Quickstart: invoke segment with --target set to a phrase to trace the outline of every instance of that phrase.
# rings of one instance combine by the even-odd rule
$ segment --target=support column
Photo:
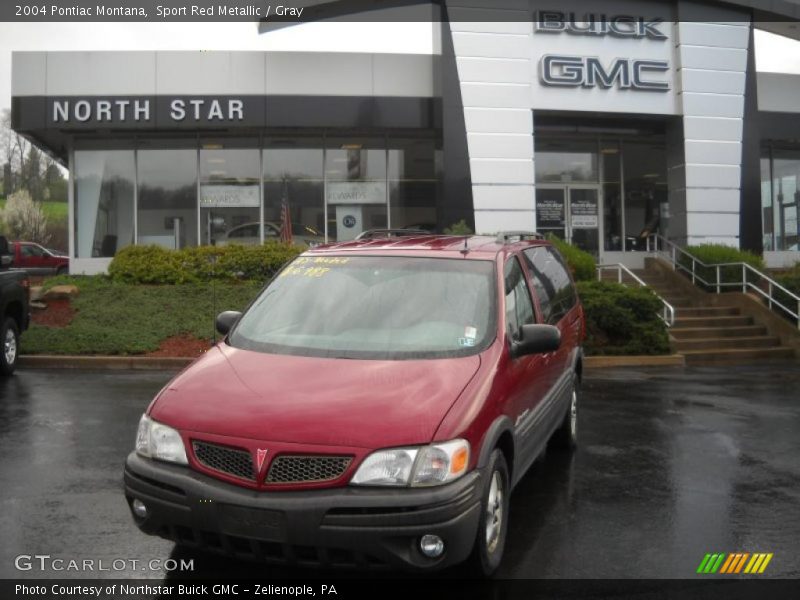
[[[741,166],[745,84],[750,33],[750,22],[737,21],[721,22],[712,19],[741,18],[741,14],[731,15],[727,11],[704,16],[704,22],[697,20],[690,5],[681,3],[678,18],[688,19],[676,23],[679,99],[683,117],[683,163],[672,163],[670,171],[671,234],[678,243],[691,245],[704,242],[717,243],[738,247],[740,242]]]
[[[465,0],[448,0],[447,5],[463,109],[476,233],[489,233],[512,229],[534,230],[536,226],[535,211],[533,125],[531,77],[532,70],[530,53],[532,30],[527,2],[519,0],[504,3],[502,8],[475,9]]]

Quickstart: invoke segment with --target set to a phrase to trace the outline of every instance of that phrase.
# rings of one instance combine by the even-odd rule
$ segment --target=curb
[[[678,366],[682,367],[686,366],[685,357],[680,354],[671,354],[673,355],[613,356],[590,356],[584,357],[584,367],[588,369],[627,367],[663,367]]]
[[[180,370],[192,362],[194,358],[159,357],[139,356],[69,356],[47,355],[24,355],[19,357],[19,366],[24,368],[43,369],[118,369],[141,370]]]
[[[24,368],[55,369],[118,369],[141,370],[180,370],[192,362],[195,358],[185,357],[114,356],[69,356],[47,355],[26,355],[19,358],[19,365]],[[654,367],[685,366],[684,355],[674,354],[672,355],[644,356],[589,356],[584,358],[584,366],[588,369],[628,367]]]

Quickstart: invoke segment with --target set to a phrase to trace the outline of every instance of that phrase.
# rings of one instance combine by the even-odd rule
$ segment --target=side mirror
[[[242,312],[232,311],[226,311],[219,314],[216,318],[215,324],[218,332],[222,335],[227,335],[242,315]]]
[[[520,332],[520,339],[512,342],[512,355],[515,357],[534,354],[551,352],[556,350],[560,347],[561,335],[560,330],[556,327],[551,325],[533,324],[522,325]]]

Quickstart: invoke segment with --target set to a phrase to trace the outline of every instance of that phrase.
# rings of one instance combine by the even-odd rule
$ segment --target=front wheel
[[[485,576],[491,576],[500,565],[504,550],[508,526],[510,484],[508,467],[504,455],[499,449],[495,449],[491,455],[487,471],[488,476],[482,497],[479,525],[472,556],[470,560],[472,566],[476,572]]]
[[[0,342],[3,346],[0,350],[0,374],[5,375],[11,375],[15,369],[18,355],[19,335],[16,322],[11,318],[6,318],[0,329]]]

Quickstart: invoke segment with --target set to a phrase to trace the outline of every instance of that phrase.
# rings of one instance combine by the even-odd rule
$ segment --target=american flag
[[[292,234],[291,219],[288,198],[288,186],[284,183],[284,187],[281,205],[281,228],[280,237],[282,242],[290,244],[293,242]]]

